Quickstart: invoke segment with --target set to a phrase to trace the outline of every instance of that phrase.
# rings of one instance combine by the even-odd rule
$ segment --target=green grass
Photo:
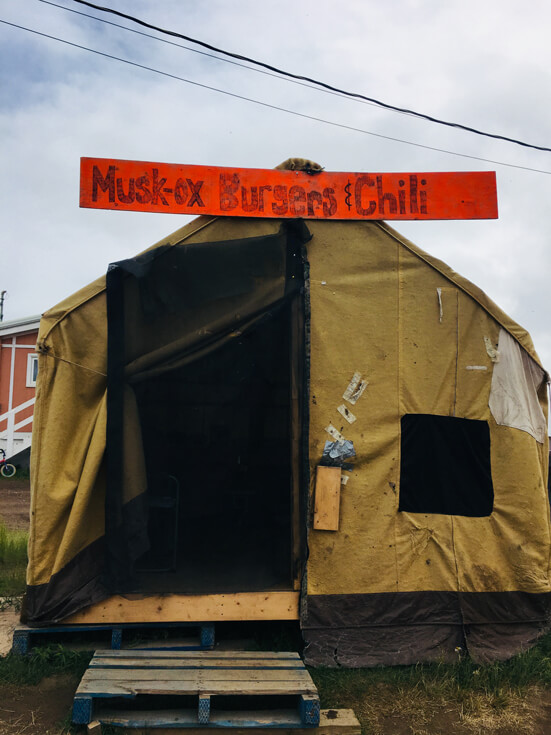
[[[535,647],[516,656],[507,662],[478,665],[459,653],[456,662],[366,669],[309,669],[318,688],[323,708],[353,708],[361,723],[364,735],[382,735],[394,731],[396,723],[408,723],[411,734],[422,735],[438,732],[455,732],[490,735],[506,732],[518,735],[531,735],[535,727],[534,705],[542,691],[551,689],[551,633],[543,637]],[[71,675],[76,682],[84,674],[92,652],[69,650],[60,644],[35,648],[29,656],[9,655],[0,660],[0,685],[37,685],[42,678],[58,674]],[[447,725],[437,721],[444,711],[448,713]],[[77,732],[69,724],[69,718],[61,732]]]
[[[30,655],[26,656],[10,653],[0,660],[0,684],[31,685],[36,685],[45,677],[57,674],[71,674],[79,678],[84,674],[92,655],[92,651],[72,651],[59,644],[37,647],[33,649]]]
[[[411,723],[412,731],[424,733],[432,718],[445,709],[454,709],[457,717],[469,731],[493,733],[508,727],[519,733],[530,733],[533,726],[533,712],[528,704],[538,690],[551,688],[551,632],[534,647],[505,662],[477,665],[467,656],[459,655],[455,663],[420,664],[411,666],[364,669],[309,669],[319,692],[322,708],[353,708],[362,724],[363,733],[383,733],[383,720],[396,717]]]
[[[500,735],[513,732],[517,735],[532,735],[536,730],[538,717],[545,716],[544,692],[551,692],[551,632],[540,639],[537,645],[505,662],[478,665],[460,651],[453,663],[420,664],[409,666],[356,669],[309,669],[319,692],[322,708],[352,708],[361,722],[363,735],[387,735],[391,732],[406,732],[416,735],[467,733],[474,735]],[[0,685],[37,685],[42,678],[58,674],[69,675],[76,681],[83,675],[91,656],[90,651],[72,651],[59,644],[34,648],[29,656],[9,655],[0,660]],[[268,646],[272,650],[280,644],[288,650],[298,650],[292,644],[292,630],[273,625],[273,631],[269,627],[250,630],[254,647]],[[78,728],[69,727],[70,715],[60,732],[78,732]],[[398,729],[406,724],[409,730]]]
[[[25,580],[27,560],[27,551],[28,533],[24,531],[12,530],[7,529],[4,523],[0,520],[0,596],[4,597],[22,594],[25,590]]]
[[[310,671],[322,696],[329,707],[338,706],[347,696],[357,696],[367,688],[379,685],[386,685],[398,688],[414,688],[457,695],[463,692],[483,692],[497,694],[506,687],[519,692],[532,685],[551,687],[551,633],[543,637],[536,646],[520,654],[505,662],[496,662],[484,665],[477,665],[465,656],[458,656],[457,662],[451,663],[418,664],[413,666],[385,667],[366,669],[311,669]]]

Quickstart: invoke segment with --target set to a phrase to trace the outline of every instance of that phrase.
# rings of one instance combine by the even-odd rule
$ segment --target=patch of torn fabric
[[[337,409],[340,414],[344,417],[347,422],[351,424],[355,422],[358,418],[342,403]]]
[[[367,386],[367,381],[363,380],[360,372],[355,372],[352,379],[349,384],[343,395],[343,399],[354,405],[361,396]]]
[[[545,441],[548,426],[537,396],[538,390],[545,378],[545,373],[537,364],[506,330],[501,328],[498,347],[500,358],[494,367],[489,400],[489,408],[497,424],[519,429],[530,434],[541,444]]]
[[[331,442],[326,440],[322,456],[323,459],[337,460],[341,462],[349,458],[357,456],[356,455],[352,440],[345,440],[341,442],[339,441]]]

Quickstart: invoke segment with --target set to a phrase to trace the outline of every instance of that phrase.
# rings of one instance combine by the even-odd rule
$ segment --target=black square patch
[[[401,458],[399,510],[409,512],[481,517],[490,515],[493,509],[494,494],[491,473],[489,426],[486,421],[424,414],[407,414],[401,418]]]

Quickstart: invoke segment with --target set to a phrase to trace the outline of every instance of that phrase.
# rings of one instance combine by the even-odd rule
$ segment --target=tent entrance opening
[[[293,437],[292,364],[292,305],[287,305],[274,311],[251,330],[235,333],[223,346],[196,360],[136,385],[148,478],[148,531],[150,548],[137,564],[142,591],[208,593],[293,588],[293,543],[299,522],[295,512],[293,473]]]

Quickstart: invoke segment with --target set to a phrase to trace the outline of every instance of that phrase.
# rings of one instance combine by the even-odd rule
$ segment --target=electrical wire
[[[340,98],[374,107],[379,107],[374,103],[361,99],[348,96],[339,92],[335,92],[310,84],[293,79],[283,77],[279,74],[273,73],[260,68],[256,68],[239,62],[197,49],[154,35],[123,25],[71,8],[61,5],[50,0],[38,0],[40,2],[86,18],[92,19],[104,24],[127,31],[131,33],[188,51],[217,61],[235,66],[255,73],[260,74],[325,94],[329,94]],[[396,111],[399,114],[412,117],[411,113],[406,112]]]
[[[528,143],[524,141],[497,134],[490,133],[465,125],[444,120],[422,113],[393,105],[362,94],[347,91],[309,77],[288,72],[279,68],[243,55],[233,53],[186,35],[156,26],[140,19],[113,9],[94,4],[85,0],[73,0],[73,2],[90,7],[103,12],[110,13],[169,36],[180,38],[229,57],[250,63],[284,76],[298,80],[305,81],[343,95],[364,100],[389,110],[405,113],[437,124],[463,130],[478,135],[508,142],[525,147],[546,152],[551,152],[551,148]]]
[[[113,55],[72,42],[32,29],[0,19],[0,23],[82,50],[113,60],[201,88],[216,92],[226,96],[255,104],[273,110],[293,115],[305,119],[387,140],[417,147],[428,150],[487,163],[544,174],[551,175],[551,171],[538,169],[456,152],[377,133],[363,129],[310,115],[234,93],[229,91],[194,81]]]

